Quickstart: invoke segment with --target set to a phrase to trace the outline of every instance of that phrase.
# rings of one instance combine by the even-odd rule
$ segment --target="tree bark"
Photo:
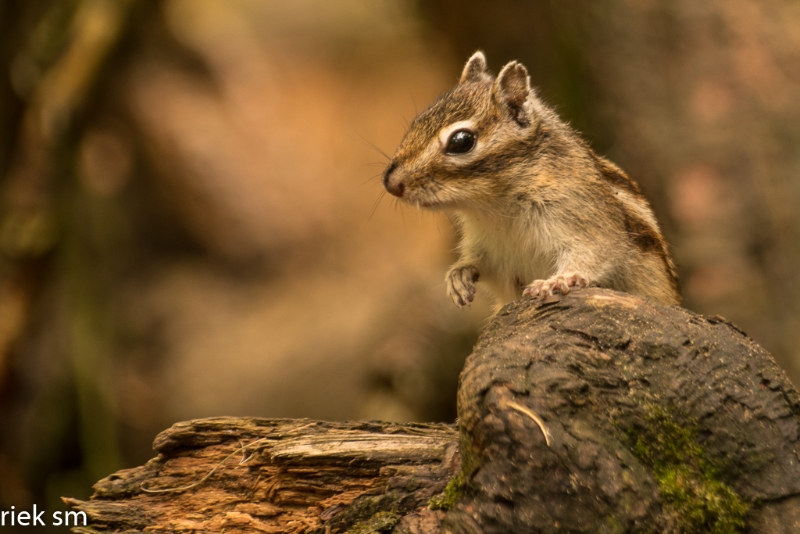
[[[119,473],[99,482],[90,502],[67,501],[90,516],[91,527],[78,532],[140,532],[146,528],[169,531],[282,532],[564,532],[577,533],[648,532],[781,533],[800,532],[800,462],[798,458],[799,396],[769,355],[746,335],[720,317],[702,317],[683,309],[655,306],[633,296],[589,288],[542,302],[525,299],[506,306],[487,326],[462,372],[459,393],[459,430],[440,425],[213,419],[178,424],[155,439],[159,457],[144,466]],[[196,483],[184,490],[150,495],[143,488],[179,488]],[[233,451],[244,463],[225,458]]]

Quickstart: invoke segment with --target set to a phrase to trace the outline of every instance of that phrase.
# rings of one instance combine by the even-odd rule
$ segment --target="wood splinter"
[[[506,401],[505,405],[529,417],[537,424],[545,439],[547,447],[551,447],[551,438],[549,432],[546,427],[543,420],[534,412],[528,408],[516,403],[512,401]]]

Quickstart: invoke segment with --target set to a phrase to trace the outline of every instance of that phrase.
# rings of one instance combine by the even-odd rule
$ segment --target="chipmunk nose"
[[[393,161],[386,169],[383,175],[383,185],[388,192],[394,196],[398,197],[402,197],[405,187],[401,177],[396,175],[392,176],[397,167],[397,163]]]

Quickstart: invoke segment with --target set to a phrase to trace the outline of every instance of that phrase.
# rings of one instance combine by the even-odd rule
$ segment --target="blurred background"
[[[454,421],[457,374],[489,312],[483,297],[468,311],[457,310],[444,294],[443,273],[454,257],[455,236],[447,217],[417,211],[382,195],[380,173],[414,115],[457,81],[463,63],[475,49],[484,49],[495,72],[513,58],[523,61],[543,96],[604,155],[608,156],[644,186],[676,258],[687,308],[731,320],[769,350],[797,385],[800,379],[800,5],[782,0],[556,1],[390,0],[4,0],[0,5],[0,452],[0,507],[58,506],[59,495],[86,498],[94,481],[118,469],[145,462],[155,433],[182,419],[222,415],[413,421]]]

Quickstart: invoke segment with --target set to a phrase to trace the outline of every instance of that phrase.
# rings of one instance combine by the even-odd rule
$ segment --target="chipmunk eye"
[[[476,135],[471,131],[461,129],[463,130],[458,130],[451,134],[448,140],[445,152],[450,155],[463,154],[472,150],[476,142]]]

